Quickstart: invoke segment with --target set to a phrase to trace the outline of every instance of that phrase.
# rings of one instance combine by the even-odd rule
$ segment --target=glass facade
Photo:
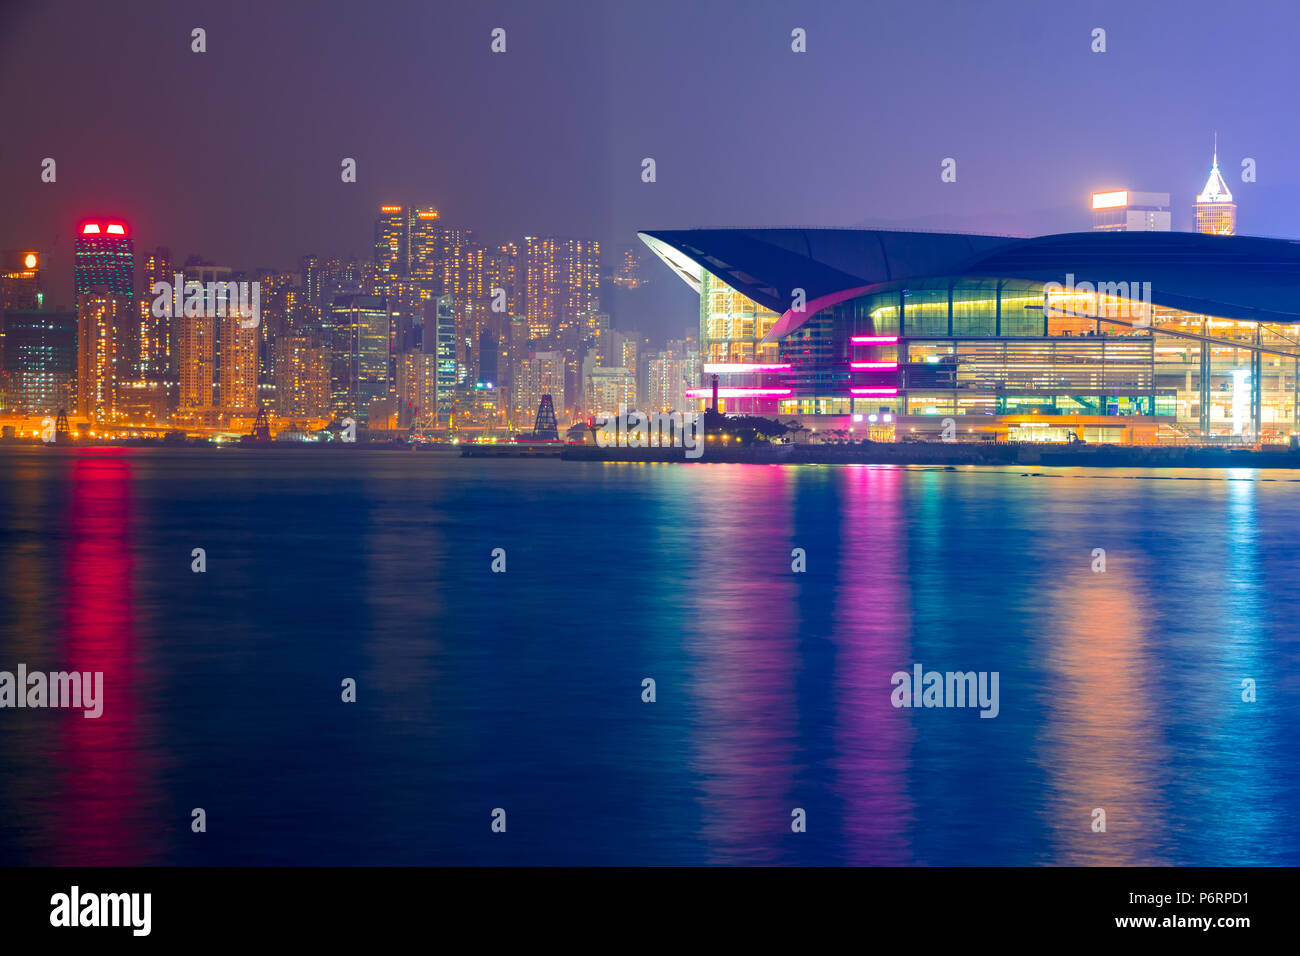
[[[778,347],[776,342],[761,344],[762,338],[768,334],[779,318],[778,314],[753,301],[704,270],[700,298],[700,323],[701,361],[705,363],[770,363],[777,361]]]
[[[1176,440],[1210,436],[1280,440],[1296,429],[1300,412],[1300,326],[1274,326],[1196,315],[1148,304],[1141,287],[1120,283],[1101,292],[1068,290],[1046,296],[1043,283],[988,277],[960,277],[898,283],[825,309],[781,341],[779,359],[789,365],[790,398],[779,402],[782,414],[827,415],[894,412],[907,415],[971,416],[1066,416],[1077,420],[1073,433],[1100,441],[1134,440],[1129,423],[1143,421],[1145,440]],[[1050,431],[1034,431],[1037,440],[1050,440]]]

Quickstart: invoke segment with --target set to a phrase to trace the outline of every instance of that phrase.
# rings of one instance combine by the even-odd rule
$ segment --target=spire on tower
[[[1213,162],[1209,177],[1203,190],[1196,198],[1197,204],[1208,203],[1231,203],[1233,198],[1219,169],[1217,158],[1217,129],[1214,133]]]

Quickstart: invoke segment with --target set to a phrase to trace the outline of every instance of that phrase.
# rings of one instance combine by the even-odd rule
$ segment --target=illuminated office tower
[[[121,221],[101,219],[80,224],[74,247],[74,265],[76,292],[78,296],[101,289],[109,294],[132,299],[136,293],[133,269],[133,242],[125,225]]]
[[[1171,231],[1170,195],[1166,193],[1142,192],[1126,190],[1092,193],[1093,231]]]
[[[457,320],[455,298],[449,295],[442,295],[426,303],[422,335],[422,350],[425,355],[433,357],[435,364],[434,399],[431,416],[425,413],[420,416],[424,422],[440,428],[451,426],[454,407],[454,392],[459,376],[457,357]]]
[[[118,388],[125,380],[123,373],[125,344],[129,339],[133,297],[107,293],[102,286],[97,290],[79,295],[77,309],[77,378],[78,412],[82,417],[95,421],[112,421],[117,415]]]
[[[362,424],[368,423],[371,404],[389,397],[390,318],[385,300],[379,296],[343,295],[335,298],[331,307],[331,407],[336,418],[351,418]]]
[[[40,254],[33,250],[6,250],[0,254],[0,314],[11,309],[24,310],[34,310],[41,307],[40,272]]]
[[[1217,140],[1216,142],[1212,168],[1203,191],[1197,196],[1194,209],[1195,219],[1194,231],[1198,233],[1221,235],[1234,235],[1236,231],[1236,219],[1237,207],[1220,171],[1217,160]]]
[[[374,262],[384,276],[406,274],[408,259],[407,224],[403,207],[399,205],[387,205],[380,208],[380,216],[376,219],[374,233]]]
[[[23,309],[9,309],[2,314],[3,347],[0,351],[0,384],[5,385],[5,394],[0,397],[0,410],[26,415],[54,415],[61,409],[73,410],[76,390],[78,322],[76,312],[42,311]]]
[[[431,207],[413,208],[409,211],[407,222],[408,276],[430,280],[440,278],[437,272],[440,260],[441,238],[437,210]]]
[[[590,240],[526,237],[526,309],[531,337],[538,338],[580,330],[583,315],[600,310],[599,242]]]
[[[174,271],[169,248],[158,247],[146,256],[143,264],[140,306],[140,378],[150,382],[164,382],[173,380],[174,370],[172,364],[172,319],[169,308],[160,316],[154,316],[152,306],[156,297],[152,292],[153,285],[162,281],[170,287],[174,282]]]

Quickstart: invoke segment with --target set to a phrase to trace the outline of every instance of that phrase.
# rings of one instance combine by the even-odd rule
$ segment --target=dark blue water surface
[[[343,450],[9,448],[0,452],[0,669],[104,671],[106,708],[98,721],[62,710],[0,709],[0,864],[707,864],[1300,864],[1300,629],[1300,486],[1289,472],[1206,472],[838,466],[645,465],[461,459],[441,453]],[[891,674],[918,664],[940,671],[998,671],[1000,714],[987,720],[970,708],[893,708]],[[807,572],[791,572],[792,548],[805,549]],[[191,832],[192,809],[206,810],[207,832]],[[356,679],[357,703],[341,701],[343,679]],[[192,549],[206,549],[207,572],[192,572]],[[507,572],[491,572],[493,548],[505,549]],[[658,701],[642,702],[642,679],[654,678]],[[506,833],[491,832],[493,809],[506,810]],[[807,832],[791,832],[793,809],[806,811]],[[1093,809],[1106,810],[1107,832],[1092,832]],[[1242,701],[1242,679],[1255,680],[1257,701]],[[1092,571],[1096,548],[1105,549],[1106,571]]]

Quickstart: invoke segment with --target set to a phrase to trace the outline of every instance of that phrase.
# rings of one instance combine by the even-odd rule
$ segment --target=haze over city
[[[437,206],[446,222],[475,228],[491,243],[538,233],[595,237],[610,254],[634,244],[637,229],[688,226],[876,226],[1027,235],[1088,229],[1088,194],[1123,187],[1171,193],[1174,230],[1191,229],[1191,200],[1204,181],[1216,129],[1224,171],[1235,190],[1241,157],[1258,161],[1258,180],[1238,193],[1243,234],[1297,236],[1300,129],[1278,121],[1293,87],[1290,31],[1254,27],[1295,10],[1281,3],[1086,4],[812,3],[503,4],[355,3],[326,0],[305,13],[294,4],[232,3],[197,9],[168,3],[7,5],[0,15],[0,84],[8,91],[6,147],[0,155],[0,246],[41,248],[54,302],[71,305],[71,240],[76,223],[88,215],[118,215],[133,224],[138,250],[160,245],[240,269],[291,269],[303,254],[367,259],[373,210],[387,202]],[[657,335],[676,334],[693,320],[693,296],[651,263],[652,286],[615,311],[615,324]],[[341,158],[358,159],[357,183],[339,182]],[[490,30],[507,29],[507,53],[489,53]],[[39,181],[44,157],[58,159],[58,183]],[[190,30],[207,29],[207,54],[190,52]],[[790,33],[805,28],[809,53],[791,54]],[[957,182],[940,183],[939,162],[957,159]],[[1107,52],[1090,52],[1090,31],[1107,30]],[[644,157],[657,160],[657,182],[639,178]]]

